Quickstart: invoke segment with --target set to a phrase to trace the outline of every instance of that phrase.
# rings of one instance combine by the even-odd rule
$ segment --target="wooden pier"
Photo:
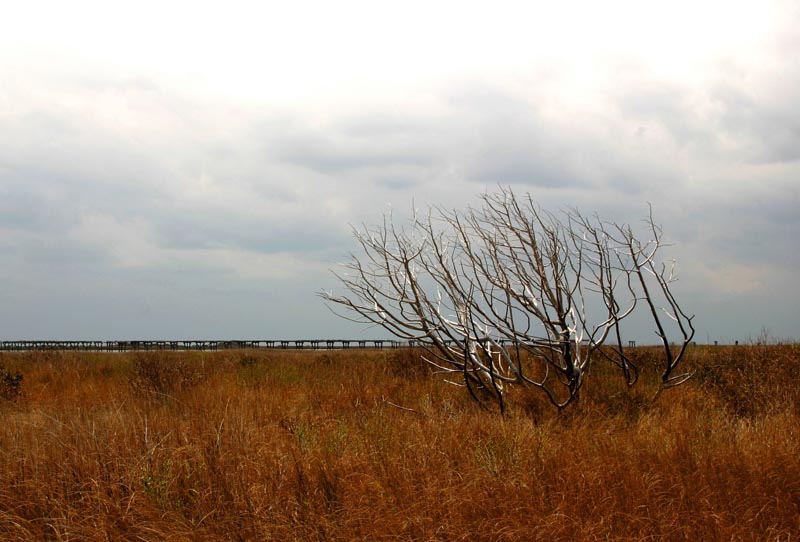
[[[241,349],[317,350],[362,349],[389,349],[424,347],[423,341],[390,339],[260,339],[258,340],[122,340],[100,341],[76,340],[65,341],[59,340],[20,340],[0,341],[0,352],[31,351],[83,351],[106,352],[157,351],[211,351]],[[502,347],[510,347],[519,343],[506,339],[500,339],[495,342]],[[536,345],[550,347],[553,343],[546,341],[524,343],[528,346]],[[456,346],[464,343],[452,340],[442,340],[445,346]],[[629,341],[629,346],[635,346],[635,341]]]
[[[30,340],[0,341],[0,351],[85,351],[108,352],[150,351],[211,351],[235,349],[280,349],[303,350],[329,350],[355,348],[390,349],[413,347],[415,342],[386,339],[357,339],[353,340],[343,339],[286,339],[282,340],[180,340],[176,341],[132,340],[96,341],[77,340],[69,341]]]

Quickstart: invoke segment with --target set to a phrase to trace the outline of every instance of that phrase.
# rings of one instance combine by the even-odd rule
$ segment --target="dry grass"
[[[510,398],[510,413],[504,417],[477,409],[465,392],[427,374],[404,351],[159,353],[134,355],[59,353],[2,354],[0,365],[24,375],[19,398],[0,401],[0,540],[685,540],[798,541],[800,533],[800,346],[695,348],[690,362],[699,368],[697,377],[685,386],[664,392],[653,405],[652,375],[645,373],[645,385],[627,393],[620,379],[596,368],[578,405],[559,415],[534,394],[518,393]],[[642,348],[636,354],[645,366],[654,353]]]

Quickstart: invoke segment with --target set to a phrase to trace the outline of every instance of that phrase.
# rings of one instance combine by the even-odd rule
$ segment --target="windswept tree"
[[[617,366],[629,387],[637,382],[639,370],[625,354],[620,324],[643,306],[664,348],[661,389],[682,383],[691,375],[675,372],[694,333],[692,321],[673,296],[674,267],[658,260],[663,232],[648,213],[641,238],[630,225],[603,221],[596,215],[584,215],[574,208],[555,214],[540,208],[529,195],[519,198],[509,189],[482,195],[480,206],[456,212],[434,207],[401,228],[388,214],[380,225],[353,230],[361,249],[337,275],[346,293],[321,293],[336,314],[355,321],[380,326],[399,338],[412,341],[426,349],[423,358],[438,371],[450,375],[449,381],[463,386],[482,404],[492,397],[503,411],[505,389],[513,385],[537,388],[559,409],[576,400],[593,360],[600,358]],[[674,349],[666,329],[677,329],[681,345]],[[665,319],[675,322],[666,327]]]

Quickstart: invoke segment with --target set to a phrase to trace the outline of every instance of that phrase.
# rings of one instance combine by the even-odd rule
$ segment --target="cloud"
[[[385,42],[361,59],[362,42],[352,37],[317,65],[318,50],[293,35],[288,43],[304,48],[300,58],[276,53],[280,42],[269,42],[271,63],[259,71],[257,48],[235,51],[203,45],[203,55],[178,63],[188,44],[167,53],[167,63],[139,61],[135,49],[118,42],[106,53],[93,58],[89,40],[57,62],[46,55],[26,60],[5,46],[0,56],[15,68],[0,90],[0,246],[4,255],[0,293],[3,308],[26,303],[15,291],[37,291],[17,323],[8,308],[0,312],[0,324],[11,334],[43,336],[54,330],[66,335],[170,335],[263,333],[268,336],[362,332],[329,317],[313,292],[337,286],[326,270],[355,248],[347,224],[375,224],[389,208],[400,219],[429,204],[457,208],[476,203],[476,195],[499,184],[530,193],[549,210],[574,205],[612,220],[635,222],[651,202],[684,272],[681,281],[698,305],[714,302],[729,314],[764,296],[787,321],[766,324],[782,335],[797,327],[790,304],[800,301],[790,278],[800,265],[794,246],[799,235],[800,135],[797,8],[776,3],[781,25],[765,15],[749,24],[752,6],[731,11],[734,20],[712,37],[701,20],[691,22],[689,45],[667,43],[646,34],[656,25],[650,16],[643,30],[615,27],[620,35],[587,48],[610,31],[582,20],[568,35],[547,27],[547,20],[570,21],[566,12],[544,14],[535,24],[544,33],[531,42],[526,37],[527,22],[511,21],[514,30],[495,42],[475,40],[487,14],[468,8],[469,23],[454,28],[456,43],[425,56],[427,46],[442,39],[436,21],[426,21],[426,46],[414,45],[414,55],[405,58],[402,46]],[[668,15],[674,32],[689,4]],[[234,41],[244,47],[260,44],[255,33]],[[490,18],[497,25],[513,14],[493,12]],[[330,41],[340,33],[314,23]],[[120,52],[120,67],[102,60]],[[371,28],[358,35],[380,38],[381,32]],[[415,18],[405,12],[402,18],[411,29]],[[708,39],[714,46],[691,54]],[[708,313],[703,319],[723,319],[720,313]],[[630,45],[642,37],[642,51]],[[293,22],[305,14],[291,11]]]
[[[254,135],[261,144],[265,153],[276,160],[327,175],[342,175],[358,170],[391,167],[423,168],[431,166],[435,161],[435,148],[425,146],[417,137],[421,132],[406,125],[351,124],[343,126],[332,125],[315,127],[303,119],[298,118],[288,122],[266,121]]]
[[[705,118],[706,110],[705,96],[697,95],[675,83],[663,81],[650,81],[646,80],[628,86],[616,96],[617,105],[625,118],[641,127],[643,132],[661,129],[669,136],[677,147],[692,150],[700,149],[707,150],[717,145],[717,137]]]
[[[794,106],[800,98],[800,91],[795,90],[800,84],[800,73],[791,80],[775,81],[776,88],[787,88],[785,92],[779,94],[774,92],[759,98],[753,96],[745,90],[730,84],[722,85],[713,90],[713,98],[720,108],[718,127],[731,139],[740,140],[740,148],[745,151],[744,157],[749,161],[755,163],[790,162],[800,160],[800,116]]]

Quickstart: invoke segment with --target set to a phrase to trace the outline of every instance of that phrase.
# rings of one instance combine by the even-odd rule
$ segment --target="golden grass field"
[[[506,416],[481,410],[462,389],[446,384],[416,360],[414,351],[246,351],[118,354],[41,352],[0,354],[0,366],[24,376],[18,398],[0,401],[0,540],[243,540],[496,541],[575,540],[800,541],[800,345],[692,348],[686,364],[698,372],[685,386],[665,391],[654,403],[656,372],[647,370],[638,386],[629,392],[619,376],[596,364],[586,382],[580,402],[559,413],[533,392],[513,391]],[[634,355],[645,368],[658,351],[638,348]]]

